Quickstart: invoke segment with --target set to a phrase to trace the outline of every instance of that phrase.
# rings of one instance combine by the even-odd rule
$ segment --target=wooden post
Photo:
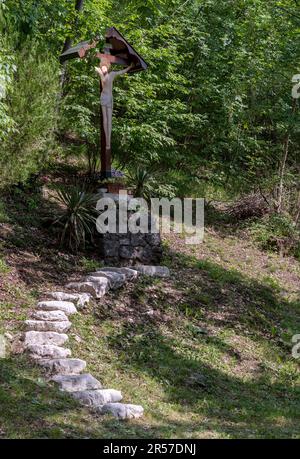
[[[101,166],[101,178],[107,178],[112,177],[111,164],[111,149],[106,149],[106,139],[103,122],[103,117],[101,103],[100,106],[100,132],[101,140],[100,144],[101,144],[100,152]],[[101,97],[102,87],[102,83],[100,78],[100,95]]]

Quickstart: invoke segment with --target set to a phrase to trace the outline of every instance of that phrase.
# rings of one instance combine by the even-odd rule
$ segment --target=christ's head
[[[111,65],[109,61],[105,59],[101,59],[100,67],[101,67],[102,72],[104,75],[107,74],[109,70]]]

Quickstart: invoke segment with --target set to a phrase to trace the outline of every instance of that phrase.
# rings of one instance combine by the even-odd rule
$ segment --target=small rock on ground
[[[48,321],[66,321],[69,319],[68,318],[64,312],[56,310],[52,311],[47,311],[37,310],[39,311],[34,311],[32,314],[32,318],[37,320]]]
[[[77,307],[77,308],[81,309],[87,304],[91,301],[91,297],[92,296],[87,293],[82,293],[74,294],[62,292],[50,292],[45,295],[49,298],[53,298],[54,300],[63,301],[70,301],[75,303]]]
[[[54,376],[51,380],[58,384],[61,391],[74,392],[79,391],[92,390],[101,389],[102,387],[101,383],[95,378],[90,374],[84,374],[80,375],[64,375],[66,376],[60,375]]]
[[[57,311],[59,310],[63,312],[67,315],[69,315],[77,313],[77,310],[74,304],[75,303],[64,301],[42,301],[37,304],[37,308],[38,310],[51,311]]]
[[[122,400],[122,396],[121,392],[113,389],[101,389],[103,390],[98,390],[80,391],[72,393],[72,396],[79,401],[83,405],[95,408],[103,405],[109,403],[119,402]]]
[[[29,331],[25,333],[24,338],[24,343],[25,347],[27,347],[31,345],[46,345],[50,344],[59,346],[63,345],[68,339],[68,337],[66,334],[62,334],[55,332],[49,332]]]
[[[170,276],[170,272],[168,267],[162,266],[155,266],[141,265],[139,266],[135,266],[135,269],[141,273],[145,275],[156,277],[160,277],[165,278]]]
[[[137,278],[140,274],[137,270],[131,268],[123,267],[118,268],[118,267],[105,267],[100,270],[95,271],[98,272],[114,272],[124,274],[127,280],[132,280]]]
[[[125,275],[121,273],[113,272],[105,271],[107,272],[101,271],[96,271],[98,272],[90,273],[88,278],[87,279],[89,282],[89,277],[94,278],[94,277],[98,278],[105,278],[107,279],[109,283],[109,287],[112,289],[116,289],[121,287],[122,286],[123,286],[126,281],[126,277]]]
[[[142,406],[130,404],[114,403],[109,403],[102,406],[102,407],[97,410],[99,414],[111,414],[115,417],[119,419],[129,419],[138,418],[142,416],[144,412],[144,410]]]
[[[54,359],[65,358],[69,357],[71,355],[71,351],[68,349],[64,348],[54,345],[31,345],[27,347],[27,351],[30,353],[31,357],[35,359],[46,358]]]
[[[37,363],[45,369],[49,374],[56,375],[76,375],[81,373],[86,367],[86,362],[80,359],[73,358],[75,359],[69,358],[71,359],[61,359],[39,360]]]
[[[98,286],[96,283],[88,282],[74,282],[67,284],[67,286],[66,286],[68,289],[80,292],[88,293],[89,294],[95,298],[99,298],[103,297],[108,289],[107,287],[105,288],[99,284]]]
[[[66,320],[67,321],[51,321],[31,320],[26,320],[25,322],[26,328],[29,332],[30,330],[46,332],[49,331],[53,331],[59,333],[64,333],[70,329],[71,325],[72,325],[70,321]]]

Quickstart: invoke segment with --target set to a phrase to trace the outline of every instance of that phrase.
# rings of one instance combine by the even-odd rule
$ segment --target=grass
[[[299,362],[291,356],[293,334],[300,333],[299,265],[295,260],[261,252],[239,236],[209,229],[205,243],[198,247],[186,246],[181,238],[172,235],[164,241],[164,263],[171,268],[172,278],[160,280],[145,277],[105,296],[72,318],[69,346],[74,356],[87,361],[89,371],[102,382],[103,386],[122,390],[125,401],[144,405],[146,415],[138,420],[119,422],[109,417],[98,417],[78,405],[44,381],[42,373],[23,356],[13,356],[0,360],[0,436],[7,438],[289,438],[299,438],[300,405]],[[0,316],[0,332],[10,331],[14,333],[20,331],[24,320],[43,291],[62,287],[72,272],[80,274],[102,266],[95,256],[80,255],[76,258],[58,251],[50,245],[46,251],[33,239],[26,249],[15,247],[10,233],[9,242],[4,238],[1,255]],[[32,236],[42,241],[40,232]]]

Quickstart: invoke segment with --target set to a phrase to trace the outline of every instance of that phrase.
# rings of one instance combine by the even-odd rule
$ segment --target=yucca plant
[[[61,205],[61,209],[60,214],[53,223],[61,226],[60,245],[67,245],[70,250],[77,252],[80,247],[85,247],[86,241],[88,238],[92,239],[93,229],[96,223],[96,201],[100,198],[96,195],[74,186],[67,189],[57,189],[57,194],[56,199]]]
[[[139,166],[131,170],[126,176],[128,186],[133,189],[133,193],[135,197],[149,199],[151,192],[151,183],[153,179],[153,175],[145,169]]]

